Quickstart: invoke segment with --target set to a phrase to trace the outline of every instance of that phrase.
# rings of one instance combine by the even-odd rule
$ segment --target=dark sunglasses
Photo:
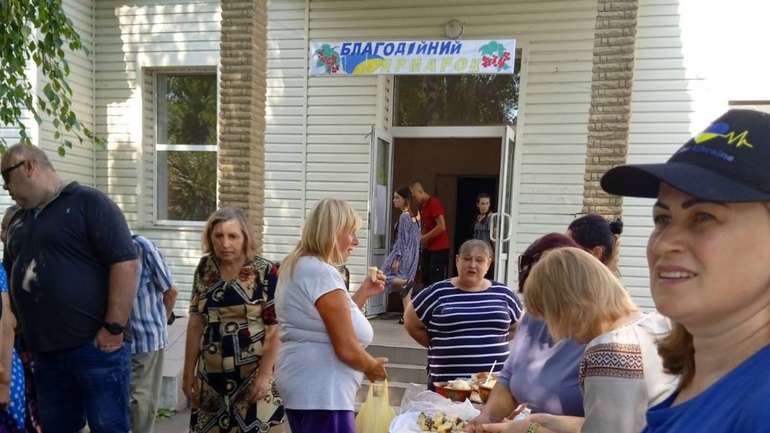
[[[3,181],[8,184],[8,178],[11,172],[16,169],[22,166],[26,161],[22,160],[17,163],[16,164],[1,171],[0,172],[2,176]]]

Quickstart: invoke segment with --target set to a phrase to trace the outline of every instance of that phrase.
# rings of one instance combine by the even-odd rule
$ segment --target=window
[[[521,51],[517,50],[514,75],[417,75],[397,76],[395,83],[394,126],[462,126],[514,124],[518,111],[519,83],[521,60]]]
[[[156,145],[157,219],[179,221],[205,221],[216,207],[217,155],[217,86],[216,73],[206,74],[158,74],[156,78],[157,88]]]

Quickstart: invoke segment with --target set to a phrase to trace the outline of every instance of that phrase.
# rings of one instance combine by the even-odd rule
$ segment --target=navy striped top
[[[475,372],[489,371],[496,360],[495,371],[500,371],[509,354],[509,332],[512,325],[522,317],[523,307],[519,298],[511,289],[501,283],[493,282],[488,289],[478,292],[470,292],[455,287],[451,279],[436,283],[417,294],[412,301],[417,315],[425,326],[430,338],[430,346],[428,352],[428,365],[429,383],[445,381],[461,377],[468,377]]]

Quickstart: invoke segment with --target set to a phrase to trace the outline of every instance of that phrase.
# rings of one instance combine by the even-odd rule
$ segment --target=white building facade
[[[369,223],[379,201],[377,183],[391,191],[421,172],[432,172],[429,190],[455,204],[464,179],[485,179],[493,183],[508,216],[502,229],[497,273],[511,284],[516,284],[515,259],[531,241],[548,232],[564,232],[571,219],[585,210],[587,171],[591,106],[597,100],[597,29],[601,3],[594,0],[390,0],[268,0],[264,150],[263,255],[279,261],[296,245],[305,213],[320,198],[333,196],[349,200],[365,220],[359,247],[349,263],[355,288],[369,262],[375,265],[386,248],[389,228],[376,234]],[[216,205],[215,192],[188,196],[168,188],[180,160],[194,168],[197,183],[209,179],[219,142],[204,132],[185,143],[172,139],[170,117],[178,115],[165,95],[179,78],[194,77],[197,95],[219,95],[222,7],[217,0],[66,0],[66,8],[91,54],[72,56],[75,107],[83,122],[107,140],[106,148],[77,148],[58,158],[51,128],[31,124],[33,138],[49,152],[62,175],[105,191],[122,208],[132,229],[154,240],[164,252],[181,292],[179,306],[185,308],[200,250],[201,212]],[[629,107],[627,148],[628,162],[664,161],[690,136],[731,105],[766,106],[770,100],[770,87],[759,73],[768,67],[751,45],[770,36],[759,20],[767,12],[761,2],[733,1],[728,12],[715,0],[639,0],[635,5],[630,100],[616,102]],[[515,39],[520,60],[516,124],[400,126],[396,114],[399,76],[387,75],[334,77],[308,75],[309,48],[313,41],[443,40],[450,19],[463,23],[462,40]],[[621,206],[626,229],[622,238],[621,275],[637,303],[651,308],[644,248],[651,226],[651,201],[626,199]],[[410,155],[419,155],[420,146],[430,146],[436,158],[409,164]],[[471,168],[481,149],[489,158],[482,168]],[[173,206],[181,197],[197,205],[180,211]],[[17,132],[5,127],[0,134],[12,141]],[[449,163],[455,153],[462,156],[457,162]],[[430,171],[446,163],[446,171]]]

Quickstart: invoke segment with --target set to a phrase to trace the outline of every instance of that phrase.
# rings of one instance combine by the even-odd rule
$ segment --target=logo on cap
[[[753,145],[749,143],[747,139],[748,135],[748,130],[744,130],[741,132],[730,130],[729,124],[722,122],[718,122],[711,125],[705,130],[694,138],[695,144],[702,144],[706,142],[720,137],[726,139],[728,145],[734,145],[738,148],[743,147],[753,148]]]

